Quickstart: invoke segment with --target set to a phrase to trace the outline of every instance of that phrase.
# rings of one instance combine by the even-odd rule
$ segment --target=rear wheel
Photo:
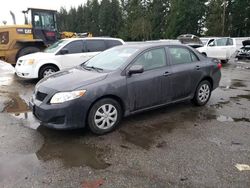
[[[122,110],[120,104],[115,100],[109,98],[105,98],[98,101],[93,105],[89,113],[88,118],[88,124],[90,129],[93,133],[101,135],[109,132],[115,129],[115,128],[119,123],[121,119],[122,115]]]
[[[41,68],[39,72],[39,79],[45,78],[46,77],[58,71],[59,69],[55,66],[50,65],[46,65],[42,67]]]
[[[193,99],[194,103],[198,106],[202,106],[206,104],[208,101],[211,95],[211,85],[209,81],[205,80],[203,81],[201,81],[198,86],[196,90],[195,95]]]
[[[229,61],[227,60],[221,60],[222,65],[223,64],[225,64]]]

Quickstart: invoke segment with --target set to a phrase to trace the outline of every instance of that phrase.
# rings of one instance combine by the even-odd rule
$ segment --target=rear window
[[[106,50],[106,46],[104,40],[86,40],[85,43],[85,51],[88,52],[98,52]]]
[[[195,54],[189,50],[185,48],[181,47],[170,47],[169,49],[171,60],[172,58],[172,64],[185,64],[194,62],[199,61],[199,60]]]
[[[107,47],[107,48],[111,48],[115,46],[122,45],[122,42],[117,40],[105,40]]]

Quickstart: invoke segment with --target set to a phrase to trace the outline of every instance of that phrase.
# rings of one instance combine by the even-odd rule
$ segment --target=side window
[[[142,65],[145,71],[157,68],[162,67],[166,65],[166,56],[164,47],[159,49],[155,49],[148,51],[141,55],[139,57],[134,63],[134,65]]]
[[[172,64],[178,64],[191,63],[195,61],[199,61],[199,59],[189,50],[185,48],[179,47],[171,47],[169,48],[170,54],[170,56],[172,60]]]
[[[116,40],[105,40],[107,47],[107,48],[111,48],[115,46],[122,45],[122,43],[120,41]]]
[[[78,41],[74,41],[68,44],[68,46],[67,44],[65,48],[69,49],[68,50],[68,54],[81,53],[83,53],[83,41],[79,40]]]
[[[37,14],[35,14],[34,17],[34,23],[36,28],[41,28],[40,16]]]
[[[85,43],[85,51],[88,52],[97,52],[104,51],[106,48],[104,40],[86,40]]]
[[[194,53],[190,52],[191,57],[192,61],[192,62],[196,62],[200,60],[198,58]]]
[[[216,45],[219,46],[226,46],[227,44],[227,38],[220,38],[222,39],[217,39],[216,41]]]
[[[228,39],[227,44],[228,46],[232,46],[233,44],[233,39],[229,38]]]
[[[54,19],[52,14],[45,13],[41,13],[42,27],[45,29],[55,29],[55,24]]]

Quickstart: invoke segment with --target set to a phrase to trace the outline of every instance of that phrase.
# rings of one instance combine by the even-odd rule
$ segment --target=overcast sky
[[[40,8],[47,9],[60,10],[60,7],[64,7],[68,10],[71,6],[76,7],[81,4],[83,4],[88,0],[4,0],[1,5],[0,8],[0,25],[2,25],[2,21],[5,20],[7,21],[7,24],[13,24],[12,18],[9,12],[11,10],[16,16],[17,25],[18,24],[23,24],[24,22],[24,17],[22,13],[21,12],[22,10],[26,10],[28,8]]]

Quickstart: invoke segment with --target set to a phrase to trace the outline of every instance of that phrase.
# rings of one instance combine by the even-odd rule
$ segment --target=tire
[[[105,98],[96,102],[92,107],[89,112],[88,119],[88,125],[90,129],[94,134],[101,135],[108,133],[115,129],[119,123],[122,117],[122,111],[121,106],[117,101],[110,98]]]
[[[225,64],[229,61],[227,60],[221,60],[222,65],[223,64]]]
[[[39,78],[40,79],[41,79],[50,75],[53,73],[57,72],[59,70],[56,66],[48,65],[44,65],[46,66],[42,66],[39,71],[39,76],[38,74]]]
[[[19,52],[17,56],[17,59],[16,60],[20,57],[25,55],[37,52],[41,51],[39,48],[35,47],[26,47],[22,48]]]
[[[196,90],[195,95],[193,99],[194,104],[198,106],[202,106],[206,104],[209,100],[211,95],[212,88],[211,87],[211,83],[209,81],[205,80],[203,81],[201,81],[198,86]]]

